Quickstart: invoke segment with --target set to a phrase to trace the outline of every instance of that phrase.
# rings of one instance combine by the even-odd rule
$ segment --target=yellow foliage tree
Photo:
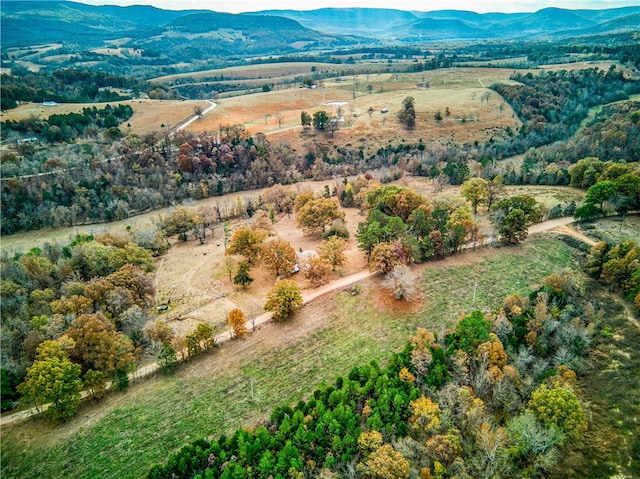
[[[319,249],[321,258],[331,265],[333,270],[335,271],[336,267],[345,264],[345,257],[344,252],[346,245],[345,239],[333,236],[326,240],[323,241]]]
[[[339,210],[339,204],[337,200],[332,198],[316,198],[308,201],[300,208],[296,219],[299,227],[301,227],[305,233],[316,233],[322,231],[336,219],[345,220],[345,213]]]
[[[385,444],[380,447],[369,456],[364,462],[359,464],[358,469],[362,471],[367,477],[374,479],[405,479],[409,477],[409,462],[397,451],[389,444]]]
[[[267,270],[276,276],[286,277],[291,275],[294,269],[297,257],[294,249],[289,242],[278,238],[269,241],[264,244],[261,249],[260,258],[263,265]]]
[[[420,434],[425,434],[430,435],[438,432],[440,428],[441,424],[440,416],[442,412],[438,404],[426,397],[423,396],[418,399],[410,402],[410,407],[412,414],[409,420],[409,423],[414,430]]]
[[[379,432],[374,430],[372,431],[366,431],[362,432],[357,441],[360,451],[365,455],[372,451],[376,450],[383,445],[383,441],[382,434]]]
[[[268,293],[266,302],[264,306],[264,311],[272,311],[274,320],[278,321],[282,321],[299,310],[303,306],[303,302],[299,286],[293,280],[278,280],[275,284],[272,290]]]
[[[244,313],[238,308],[233,308],[228,314],[228,322],[233,331],[233,335],[236,337],[241,338],[245,336],[247,332],[246,323],[246,318]]]
[[[262,243],[266,237],[266,232],[262,229],[256,229],[244,226],[235,230],[232,235],[227,249],[225,254],[229,255],[238,254],[244,256],[249,263],[253,263],[257,259],[260,254]]]

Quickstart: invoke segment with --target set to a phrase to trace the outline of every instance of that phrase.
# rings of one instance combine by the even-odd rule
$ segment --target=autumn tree
[[[264,190],[262,193],[263,202],[267,205],[272,206],[277,213],[292,213],[294,205],[294,200],[296,196],[296,190],[295,186],[291,185],[284,186],[280,184],[276,184]]]
[[[423,396],[410,402],[411,416],[409,419],[409,424],[418,437],[423,437],[438,433],[441,427],[441,422],[442,412],[437,402],[433,402],[430,398]]]
[[[380,272],[384,274],[390,273],[393,269],[401,263],[398,253],[396,244],[389,242],[385,242],[377,244],[373,247],[369,261],[369,270]]]
[[[494,203],[498,201],[503,198],[506,194],[506,188],[504,184],[504,180],[501,175],[497,175],[491,180],[487,182],[487,195],[486,202],[488,210],[490,211]]]
[[[316,198],[315,193],[309,189],[305,189],[296,195],[294,202],[294,211],[299,212],[302,207],[308,202]]]
[[[581,405],[578,399],[574,393],[568,389],[561,387],[554,387],[550,388],[544,384],[533,392],[529,403],[529,407],[533,412],[537,419],[547,426],[556,426],[569,440],[576,440],[581,437],[586,428],[586,419]]]
[[[331,237],[323,241],[319,248],[320,254],[320,258],[331,265],[334,272],[336,267],[344,265],[346,260],[344,252],[346,246],[346,242],[344,239],[337,236],[331,236]]]
[[[41,343],[37,350],[36,359],[28,369],[24,382],[18,386],[18,392],[29,401],[35,404],[37,408],[50,404],[43,414],[49,419],[55,421],[69,419],[77,413],[80,405],[80,394],[82,387],[82,382],[80,378],[81,366],[70,361],[67,351],[74,346],[74,341],[67,338],[63,338],[56,341],[48,340]]]
[[[488,201],[488,181],[482,178],[471,178],[462,184],[461,189],[461,195],[471,203],[473,209],[473,213],[476,214],[478,206],[482,204],[486,204]]]
[[[238,308],[234,308],[229,312],[227,317],[229,325],[232,329],[234,337],[241,338],[245,336],[247,332],[246,323],[246,317],[243,311]]]
[[[100,313],[95,314],[83,314],[73,321],[67,332],[68,336],[75,341],[75,347],[70,350],[70,356],[77,359],[83,365],[86,370],[92,369],[102,371],[107,377],[118,370],[128,370],[136,362],[133,354],[134,348],[130,338],[115,329],[114,323]]]
[[[272,311],[273,317],[276,321],[282,321],[302,308],[303,302],[300,289],[294,281],[290,280],[278,280],[275,284],[271,291],[267,294],[267,300],[264,306],[264,311]]]
[[[247,226],[242,226],[234,231],[229,242],[229,246],[224,254],[231,255],[236,254],[244,256],[249,263],[253,263],[259,257],[262,243],[266,237],[266,233],[264,230],[251,228]]]
[[[213,327],[207,323],[200,323],[196,328],[192,334],[199,343],[202,350],[207,351],[211,349],[215,346],[215,331]]]
[[[373,189],[367,192],[366,197],[366,204],[369,210],[378,210],[390,217],[398,216],[403,222],[407,222],[412,213],[421,206],[427,205],[427,200],[410,188],[394,185],[385,185]]]
[[[241,262],[238,267],[236,274],[233,278],[233,284],[240,286],[245,290],[254,280],[254,278],[250,276],[249,272],[250,266],[248,262]]]
[[[503,242],[513,244],[517,244],[525,239],[528,235],[528,229],[526,215],[522,210],[515,208],[508,213],[504,218],[501,226],[499,230],[499,233]]]
[[[160,222],[163,232],[168,236],[178,235],[181,241],[187,241],[187,233],[194,230],[202,221],[201,217],[198,213],[187,208],[182,207],[176,209],[171,213],[161,218]]]
[[[364,473],[366,477],[373,479],[405,479],[409,478],[409,472],[410,464],[404,457],[389,444],[384,444],[375,451],[370,454],[364,462],[358,465],[358,470]]]
[[[264,243],[261,249],[260,258],[264,268],[276,276],[289,276],[293,273],[297,258],[295,250],[288,241],[277,238]]]
[[[305,233],[313,233],[324,232],[325,228],[331,224],[334,220],[338,219],[345,220],[345,213],[339,210],[339,202],[333,198],[316,198],[305,203],[298,212],[296,219],[299,227],[301,227]]]
[[[455,249],[457,250],[461,247],[468,241],[476,242],[477,240],[481,239],[480,227],[474,220],[470,210],[467,206],[458,208],[452,213],[445,226],[448,228],[448,235],[452,242]]]
[[[306,279],[314,286],[318,286],[327,283],[331,274],[332,268],[331,264],[322,258],[314,255],[303,262],[301,270],[304,277]]]

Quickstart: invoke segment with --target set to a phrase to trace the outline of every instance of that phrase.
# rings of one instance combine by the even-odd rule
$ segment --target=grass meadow
[[[344,292],[322,298],[307,306],[292,319],[282,324],[270,324],[245,339],[226,344],[221,350],[183,365],[174,376],[158,376],[132,385],[127,391],[111,394],[100,403],[85,405],[78,416],[67,424],[54,426],[39,419],[2,427],[2,478],[140,478],[155,463],[165,461],[168,455],[186,443],[202,437],[212,438],[267,418],[274,405],[291,404],[306,398],[322,381],[332,383],[339,375],[347,375],[352,367],[374,360],[384,363],[392,351],[401,350],[417,327],[422,326],[440,332],[453,325],[460,316],[474,309],[494,311],[505,296],[514,292],[527,293],[553,272],[576,268],[575,251],[552,235],[529,238],[524,245],[514,248],[488,248],[420,266],[422,300],[408,309],[389,298],[389,294],[381,289],[379,276],[363,282],[361,294],[356,297]]]

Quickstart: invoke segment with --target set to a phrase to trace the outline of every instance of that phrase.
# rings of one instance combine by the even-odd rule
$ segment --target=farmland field
[[[526,293],[551,272],[576,267],[570,248],[552,235],[528,240],[522,248],[487,249],[423,265],[423,300],[412,308],[398,307],[380,287],[378,277],[363,282],[363,295],[354,297],[344,293],[324,297],[308,306],[285,324],[269,324],[245,340],[228,343],[219,351],[184,365],[174,377],[155,377],[124,392],[110,395],[98,405],[88,405],[67,425],[55,427],[37,419],[3,428],[3,477],[119,477],[141,477],[153,463],[164,461],[169,453],[188,441],[203,437],[214,437],[265,418],[275,404],[292,404],[308,396],[321,381],[332,382],[338,375],[347,375],[351,367],[373,360],[384,362],[391,352],[401,349],[416,327],[422,326],[441,331],[452,325],[459,315],[471,309],[494,310],[505,295],[512,292]],[[474,281],[478,281],[478,291],[474,304],[472,292]]]
[[[203,110],[210,105],[206,102],[190,100],[186,101],[170,100],[156,100],[143,99],[104,103],[59,103],[54,106],[44,106],[38,103],[25,103],[12,110],[4,111],[0,114],[0,121],[14,120],[15,121],[31,117],[46,118],[53,114],[64,114],[81,112],[85,108],[103,108],[108,104],[114,106],[118,104],[130,105],[134,109],[134,114],[128,122],[131,126],[130,132],[142,135],[162,130],[161,125],[175,125],[192,116],[195,107],[200,106]],[[120,126],[124,133],[128,132],[127,124]]]

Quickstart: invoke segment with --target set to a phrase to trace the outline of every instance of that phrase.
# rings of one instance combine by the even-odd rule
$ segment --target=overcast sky
[[[480,13],[493,12],[534,12],[545,7],[556,7],[570,9],[600,9],[627,6],[640,6],[640,0],[490,0],[449,0],[445,2],[438,0],[398,0],[391,2],[387,0],[267,0],[114,0],[75,0],[94,5],[153,5],[160,8],[172,10],[203,9],[230,13],[276,9],[308,10],[329,7],[365,7],[394,8],[404,10],[431,11],[445,9],[468,10]]]

